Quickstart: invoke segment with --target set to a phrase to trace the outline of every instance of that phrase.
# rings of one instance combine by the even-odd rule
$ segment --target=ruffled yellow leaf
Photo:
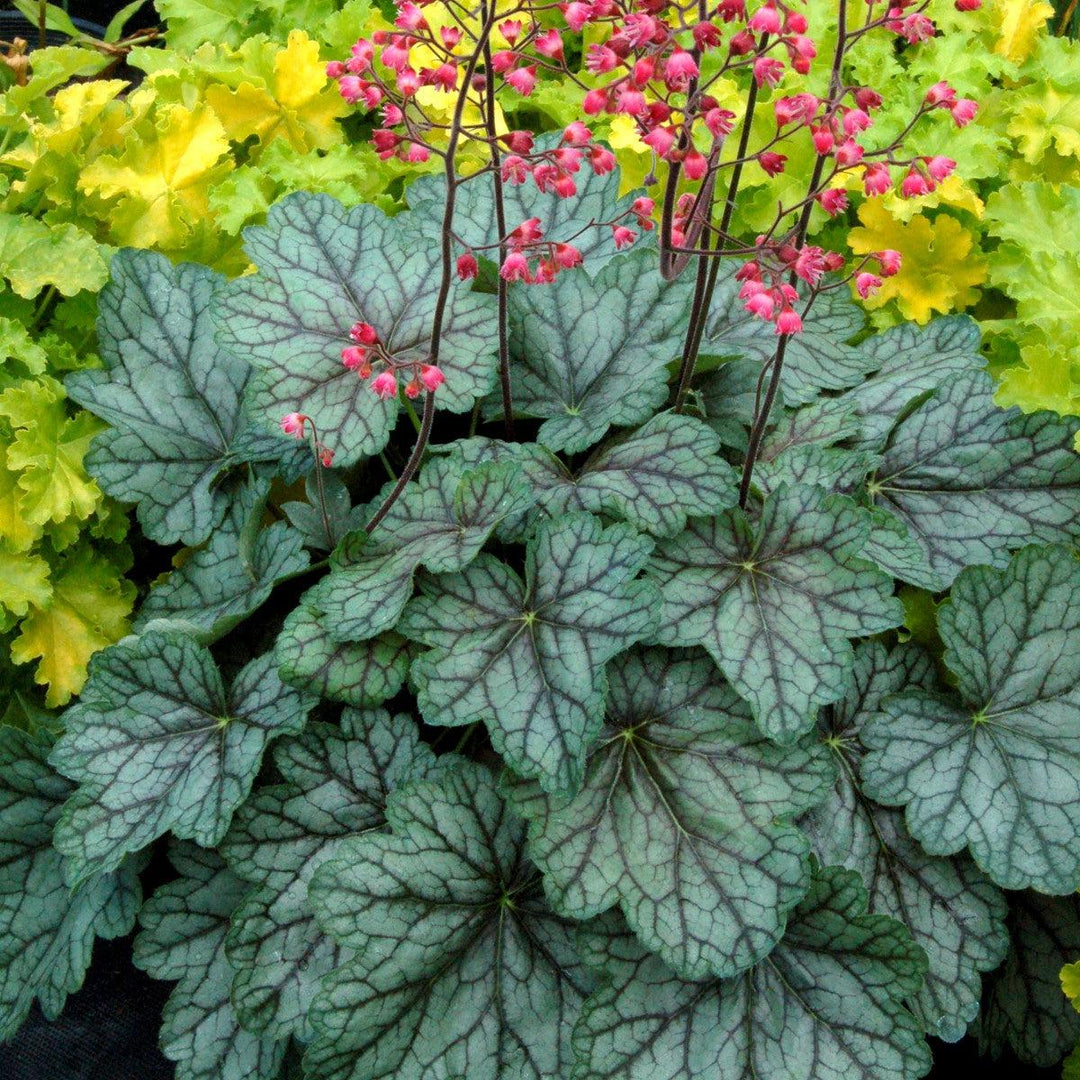
[[[899,273],[886,279],[878,293],[865,302],[870,309],[879,308],[893,300],[904,317],[924,324],[934,314],[964,309],[979,298],[977,286],[986,280],[987,272],[985,260],[973,252],[975,237],[954,218],[943,214],[932,221],[920,213],[907,222],[898,221],[877,198],[865,202],[859,209],[859,218],[863,227],[850,230],[847,242],[855,254],[866,254],[885,249],[894,249],[901,253],[902,265]]]
[[[20,665],[38,660],[34,682],[48,686],[45,703],[51,707],[66,704],[84,685],[88,660],[96,652],[129,633],[128,617],[134,604],[135,586],[123,578],[110,561],[90,547],[80,547],[62,558],[53,576],[52,599],[41,605],[32,605],[11,648],[12,659]]]
[[[1028,57],[1035,47],[1040,32],[1054,13],[1054,6],[1044,0],[998,0],[989,6],[997,31],[997,38],[992,49],[995,53],[1015,63],[1021,62]]]
[[[228,170],[221,162],[230,149],[225,130],[213,109],[201,104],[189,109],[179,104],[160,108],[154,124],[140,125],[127,136],[123,153],[118,157],[103,157],[91,163],[83,172],[80,185],[83,191],[118,200],[113,212],[113,232],[120,242],[144,247],[159,246],[166,249],[181,247],[193,226],[208,215],[207,194],[209,182],[220,177]]]
[[[102,501],[102,492],[83,468],[83,459],[94,436],[104,429],[104,424],[85,411],[68,418],[62,386],[51,378],[37,382],[26,380],[0,394],[0,415],[7,419],[13,431],[13,437],[6,450],[7,469],[19,474],[18,485],[21,492],[17,509],[30,526],[41,526],[48,522],[61,522],[73,516],[81,520],[90,516]]]
[[[49,582],[49,565],[42,557],[24,552],[14,552],[0,542],[0,606],[15,616],[25,616],[32,605],[36,607],[48,605],[52,592]]]
[[[1080,1010],[1080,961],[1062,967],[1060,974],[1060,978],[1063,991],[1079,1012]]]
[[[325,74],[325,66],[319,59],[319,45],[302,30],[294,30],[289,35],[286,47],[276,53],[273,63],[273,74],[268,86],[258,86],[246,81],[234,90],[222,85],[209,85],[206,90],[206,99],[222,123],[229,139],[239,143],[254,134],[264,145],[277,138],[285,138],[296,150],[327,149],[341,136],[335,121],[351,111]]]
[[[25,493],[19,485],[19,474],[4,467],[0,467],[0,537],[5,543],[8,549],[15,552],[26,552],[42,536],[44,527],[40,524],[33,524],[27,519],[22,507],[22,499]]]

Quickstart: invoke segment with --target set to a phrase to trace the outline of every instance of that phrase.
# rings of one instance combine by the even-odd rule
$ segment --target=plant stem
[[[720,259],[724,250],[724,245],[734,212],[758,96],[757,82],[751,80],[737,153],[737,163],[732,170],[717,237],[715,251],[710,255],[699,254],[698,275],[691,315],[684,347],[674,405],[674,412],[681,412],[685,404],[696,363],[718,276]],[[704,244],[707,250],[710,237],[706,234]]]
[[[456,152],[461,133],[463,116],[476,68],[494,24],[494,5],[486,17],[477,44],[466,65],[451,124],[444,159],[444,172],[447,187],[441,231],[441,254],[442,270],[439,290],[433,314],[428,361],[433,366],[438,364],[442,331],[453,275],[453,226],[458,180],[456,173]],[[425,393],[424,410],[416,441],[409,458],[392,491],[369,522],[366,531],[370,534],[386,516],[418,468],[429,441],[435,412],[435,391]]]
[[[789,335],[780,335],[772,363],[772,371],[766,394],[752,426],[740,484],[739,507],[745,510],[749,497],[753,470],[772,408],[779,390]],[[825,161],[824,156],[818,155],[808,188],[808,197],[803,206],[792,243],[797,248],[801,247],[805,240],[814,203],[813,196],[821,180]],[[830,84],[830,94],[834,95],[839,87],[841,67],[846,48],[847,34],[847,0],[839,0],[836,49],[834,54]],[[791,279],[793,285],[796,277],[793,273]]]
[[[402,471],[392,491],[366,526],[366,531],[369,535],[385,517],[402,493],[416,471],[423,457],[430,435],[435,412],[434,392],[426,392],[421,429],[411,454]]]
[[[485,37],[483,44],[483,58],[488,81],[485,93],[485,121],[490,148],[496,228],[499,237],[498,254],[500,267],[506,258],[507,250],[505,239],[507,232],[500,153],[497,138],[494,83],[491,54],[490,37]],[[499,371],[505,434],[510,441],[515,437],[509,351],[508,324],[507,282],[500,274],[497,279]],[[488,16],[487,3],[481,0],[481,20],[486,22]]]

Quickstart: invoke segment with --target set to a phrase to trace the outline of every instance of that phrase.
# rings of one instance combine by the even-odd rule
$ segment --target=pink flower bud
[[[843,125],[845,133],[850,136],[854,135],[869,128],[873,122],[867,112],[857,108],[855,109],[850,109],[844,114],[843,121]]]
[[[637,235],[634,231],[627,227],[619,225],[613,225],[612,229],[614,242],[617,249],[622,249],[630,246],[637,240]]]
[[[786,18],[785,29],[789,32],[795,34],[804,34],[809,26],[806,18],[801,12],[789,11]]]
[[[974,119],[978,110],[978,104],[974,100],[968,99],[956,99],[949,108],[957,127],[964,127]]]
[[[547,284],[553,282],[557,275],[559,269],[556,263],[550,259],[541,259],[538,264],[536,272],[532,280],[536,284]]]
[[[864,152],[864,148],[851,138],[847,138],[834,150],[835,161],[839,167],[846,168],[861,162]]]
[[[827,154],[832,150],[834,143],[834,137],[832,133],[828,128],[822,127],[812,128],[812,138],[815,149],[819,155],[823,156]]]
[[[612,152],[601,146],[595,145],[589,150],[589,158],[592,169],[596,175],[604,175],[613,171],[617,163],[615,156]]]
[[[781,61],[763,56],[755,60],[753,66],[753,74],[758,86],[775,86],[780,81],[785,67]]]
[[[591,90],[584,96],[582,109],[586,115],[595,115],[605,110],[608,103],[608,96],[606,90]]]
[[[801,332],[803,328],[800,316],[791,307],[785,307],[776,319],[776,327],[775,331],[778,336],[783,335],[790,335]]]
[[[561,147],[554,150],[552,156],[556,165],[561,169],[567,172],[572,173],[579,171],[582,155],[581,149],[577,147]]]
[[[591,4],[573,0],[573,2],[560,6],[565,19],[569,27],[576,32],[581,31],[584,26],[593,16],[593,10]]]
[[[373,379],[370,384],[371,389],[381,400],[386,400],[397,395],[397,383],[393,374],[388,371],[384,371]]]
[[[736,115],[729,110],[713,107],[704,114],[704,121],[707,128],[715,138],[724,137],[732,132]]]
[[[867,272],[862,272],[857,275],[855,282],[857,291],[862,298],[866,299],[880,288],[882,284],[882,279],[877,275]]]
[[[906,198],[919,197],[930,193],[933,189],[933,183],[920,172],[913,168],[905,176],[901,185],[901,195]]]
[[[561,60],[564,54],[564,49],[561,36],[557,30],[551,29],[539,35],[533,42],[533,46],[538,53],[550,59]]]
[[[532,132],[521,130],[515,130],[502,135],[501,139],[513,154],[528,154],[533,150],[534,138]]]
[[[957,167],[957,163],[953,160],[941,155],[937,155],[929,158],[924,159],[928,173],[934,180],[939,182],[943,181],[949,177]]]
[[[429,28],[427,22],[420,8],[415,3],[407,2],[399,5],[398,14],[395,20],[395,26],[412,31],[425,29]]]
[[[525,182],[529,174],[527,163],[520,157],[516,155],[509,155],[501,162],[501,174],[503,182],[512,185],[519,185]]]
[[[820,193],[817,197],[819,203],[829,216],[835,216],[848,208],[848,195],[843,189],[835,188],[830,188]]]
[[[667,158],[675,145],[676,137],[672,129],[665,127],[658,127],[643,137],[642,141],[647,145],[661,158]]]
[[[478,273],[478,264],[474,255],[470,251],[460,255],[457,261],[457,271],[458,277],[462,280],[469,280],[475,278]]]
[[[499,25],[498,29],[507,42],[513,45],[517,38],[521,34],[522,24],[520,20],[512,19],[507,19]]]
[[[956,99],[956,91],[945,81],[939,81],[928,90],[924,98],[924,104],[931,107],[949,107]]]
[[[351,104],[354,104],[362,99],[364,90],[366,86],[365,82],[359,77],[355,75],[346,75],[339,80],[339,92],[342,98]]]
[[[367,322],[359,321],[351,326],[349,333],[351,340],[358,344],[368,346],[376,344],[379,340],[378,334],[374,326]]]
[[[722,37],[718,28],[710,22],[699,22],[691,29],[695,45],[702,52],[718,47],[722,41]]]
[[[304,414],[297,412],[292,412],[283,417],[280,422],[280,426],[283,433],[299,439],[304,437],[304,427],[306,422],[309,418]]]
[[[577,248],[570,244],[563,243],[555,244],[554,253],[554,257],[559,266],[564,269],[570,269],[581,265],[583,260],[582,254]]]
[[[683,161],[683,170],[686,176],[689,180],[696,181],[704,177],[708,169],[708,164],[706,158],[699,152],[695,149],[691,148],[687,153]]]
[[[404,119],[404,115],[400,107],[391,103],[387,103],[383,108],[382,113],[383,123],[385,127],[393,127],[401,123]]]
[[[430,152],[428,148],[417,142],[410,142],[407,147],[403,155],[404,160],[411,163],[421,163],[427,161],[430,156]]]
[[[405,385],[404,391],[407,398],[414,399],[418,397],[421,391],[421,384],[415,377]]]
[[[591,140],[592,134],[588,127],[580,121],[574,121],[565,128],[562,137],[562,142],[567,143],[573,146],[584,146]]]
[[[380,58],[383,64],[391,70],[400,72],[409,66],[409,48],[404,44],[405,38],[397,37],[383,49]]]
[[[644,88],[654,78],[656,64],[652,58],[647,57],[637,60],[633,67],[631,76],[633,84],[638,88]]]
[[[585,62],[586,69],[594,74],[604,74],[609,73],[615,69],[619,62],[618,55],[609,47],[599,44],[594,44],[589,47]]]
[[[553,189],[556,195],[561,198],[569,198],[574,196],[577,192],[576,182],[568,175],[558,176],[553,185]]]
[[[756,47],[756,40],[754,36],[751,32],[744,30],[734,35],[729,42],[729,52],[733,55],[738,56],[747,54],[753,52]]]
[[[856,90],[854,95],[857,106],[861,109],[868,112],[881,106],[883,100],[880,94],[876,91],[867,87],[863,87]]]
[[[617,112],[633,116],[638,115],[646,109],[646,99],[640,91],[632,89],[624,89],[618,94],[616,108]]]
[[[334,451],[331,449],[326,447],[322,447],[320,453],[320,462],[323,467],[328,468],[332,465],[334,457]]]
[[[505,77],[506,82],[514,88],[517,92],[526,97],[530,95],[535,87],[537,81],[536,66],[526,66],[511,71]]]
[[[866,168],[863,175],[864,190],[869,197],[883,194],[892,188],[892,182],[889,168],[883,163],[874,163]]]
[[[730,22],[742,17],[745,11],[745,4],[744,0],[720,0],[717,10],[724,22]]]
[[[445,381],[445,377],[443,372],[439,367],[432,365],[422,365],[419,373],[419,377],[425,388],[430,392],[435,392]]]
[[[902,28],[900,32],[909,44],[915,44],[927,40],[935,35],[936,29],[934,22],[926,16],[920,13],[907,16],[903,21]]]
[[[797,276],[812,285],[816,285],[824,271],[824,251],[819,247],[808,245],[799,251],[792,265],[792,269]]]
[[[787,159],[786,155],[770,151],[765,151],[758,155],[758,161],[762,169],[771,177],[778,175],[784,171]]]
[[[684,88],[690,80],[699,75],[699,68],[692,55],[684,50],[676,49],[667,60],[664,66],[664,77],[669,86],[673,88],[679,87]]]
[[[875,257],[878,261],[882,277],[888,277],[893,276],[898,273],[901,267],[902,259],[900,252],[892,249],[885,249],[875,253]]]
[[[460,43],[462,35],[459,28],[452,26],[444,26],[440,28],[440,37],[445,47],[449,50],[453,50]]]
[[[344,75],[346,68],[344,63],[340,61],[331,61],[327,63],[325,70],[327,77],[331,79],[337,79]]]
[[[954,6],[957,11],[966,12],[977,10],[981,7],[982,0],[955,0]]]
[[[662,31],[659,23],[651,16],[645,13],[633,12],[624,18],[622,33],[631,46],[636,47],[644,46],[655,39]]]
[[[411,69],[406,69],[398,73],[396,80],[396,86],[400,94],[404,97],[409,97],[415,94],[420,88],[422,84],[419,75]]]
[[[519,252],[512,252],[507,257],[500,268],[500,276],[508,282],[529,280],[529,270],[527,261],[524,255]]]
[[[782,28],[782,20],[776,8],[771,3],[759,8],[749,21],[748,25],[750,29],[758,33],[778,34]]]
[[[395,133],[391,131],[383,129],[377,129],[372,132],[372,142],[375,148],[384,159],[392,155],[395,151],[400,141],[400,137]]]
[[[761,290],[749,295],[744,306],[745,310],[756,317],[766,320],[771,320],[774,311],[775,303],[773,298],[767,291]]]
[[[646,196],[642,196],[635,199],[632,204],[631,211],[638,219],[650,219],[655,210],[655,204],[654,200]]]
[[[433,84],[444,91],[448,92],[454,90],[457,85],[457,68],[455,64],[450,61],[441,65],[435,72],[432,78]]]

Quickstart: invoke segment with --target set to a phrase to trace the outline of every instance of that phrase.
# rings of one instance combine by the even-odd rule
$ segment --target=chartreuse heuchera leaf
[[[819,720],[819,740],[837,756],[836,781],[827,797],[801,821],[822,864],[842,865],[858,873],[867,887],[871,912],[889,915],[906,924],[916,943],[925,950],[929,966],[924,981],[907,1003],[928,1032],[951,1041],[961,1038],[978,1012],[982,973],[999,965],[1009,944],[1004,922],[1007,909],[1003,894],[963,855],[946,858],[929,854],[909,837],[900,813],[877,804],[867,796],[859,776],[862,728],[882,709],[882,702],[900,691],[935,687],[933,667],[928,655],[914,646],[898,646],[889,651],[878,641],[860,644],[843,698],[822,710]]]
[[[177,1064],[177,1080],[276,1080],[289,1044],[243,1031],[229,999],[234,972],[224,948],[232,913],[244,897],[246,884],[233,874],[218,854],[187,843],[175,843],[169,854],[180,877],[158,889],[143,907],[139,917],[141,928],[134,945],[134,963],[155,978],[177,982],[165,1006],[160,1041],[162,1053]]]
[[[608,665],[607,720],[588,762],[581,790],[570,797],[546,796],[537,783],[511,783],[511,804],[530,821],[530,854],[545,874],[545,890],[556,910],[582,921],[618,903],[638,938],[686,978],[735,975],[762,959],[779,940],[788,911],[803,898],[809,885],[809,845],[791,820],[825,794],[833,772],[826,753],[809,738],[783,750],[762,737],[748,710],[703,652],[650,649],[621,654]]]
[[[320,611],[333,639],[344,643],[365,640],[393,627],[412,593],[414,572],[422,564],[435,573],[463,570],[480,551],[493,529],[503,520],[528,510],[534,498],[514,462],[486,462],[471,470],[449,456],[432,459],[417,481],[408,485],[379,526],[377,534],[365,542],[352,555],[353,544],[338,559],[330,574],[308,594],[305,600]],[[382,500],[377,499],[371,509],[373,514]]]
[[[419,739],[416,724],[406,715],[391,716],[384,711],[360,712],[345,710],[340,726],[314,723],[298,737],[283,740],[274,747],[274,762],[285,783],[258,789],[237,814],[221,849],[232,871],[255,886],[232,915],[232,928],[226,943],[228,957],[236,971],[231,999],[245,1029],[277,1039],[294,1033],[310,1040],[306,1014],[322,978],[348,955],[318,929],[307,902],[308,883],[317,867],[336,854],[344,837],[370,832],[384,825],[386,798],[395,787],[431,773],[435,756]]]
[[[428,1075],[487,1080],[539,1080],[570,1075],[570,1031],[592,982],[573,945],[574,925],[551,913],[542,896],[538,876],[524,856],[525,827],[499,799],[491,772],[476,763],[461,761],[443,769],[435,780],[412,782],[389,793],[386,813],[391,830],[342,841],[336,858],[318,867],[308,891],[321,928],[355,957],[327,977],[311,1011],[317,1036],[304,1057],[307,1074],[319,1080],[357,1080]]]
[[[81,987],[95,937],[114,938],[127,934],[132,928],[141,897],[137,874],[130,864],[113,873],[94,876],[72,891],[65,882],[62,856],[52,845],[52,831],[73,785],[48,767],[49,739],[9,727],[0,727],[0,1041],[14,1036],[36,999],[47,1019],[57,1018],[69,994]]]
[[[831,1080],[916,1080],[930,1070],[931,1056],[915,1019],[902,1002],[916,992],[926,969],[926,958],[900,922],[886,916],[867,913],[867,893],[855,873],[834,867],[818,871],[803,902],[792,913],[784,939],[764,961],[735,979],[685,982],[620,928],[618,921],[607,915],[582,935],[585,960],[601,968],[602,984],[586,1002],[572,1038],[577,1060],[573,1080],[695,1080],[713,1076],[736,1080],[783,1076]]]
[[[484,721],[494,745],[518,774],[538,781],[546,791],[570,790],[580,782],[587,747],[601,729],[604,704],[604,662],[654,630],[660,601],[654,584],[635,579],[648,557],[652,543],[624,524],[604,528],[593,515],[579,513],[540,523],[527,548],[524,582],[511,568],[487,555],[480,555],[464,572],[422,579],[420,594],[407,608],[398,628],[406,637],[430,648],[414,662],[411,671],[424,721],[430,724],[455,726]]]
[[[906,822],[913,836],[932,854],[947,855],[968,847],[976,863],[1001,887],[1065,894],[1080,886],[1080,660],[1080,562],[1070,548],[1030,546],[1018,553],[1004,570],[973,566],[956,578],[949,601],[940,609],[938,622],[945,649],[945,662],[956,678],[958,693],[949,696],[911,688],[883,700],[880,713],[865,725],[861,737],[869,752],[863,760],[862,775],[869,796],[887,805],[906,806]]]
[[[239,278],[226,286],[216,304],[221,344],[259,369],[248,396],[255,421],[268,431],[287,412],[299,411],[315,418],[321,438],[335,453],[336,464],[347,465],[384,448],[396,417],[396,402],[380,400],[363,380],[341,364],[341,349],[350,344],[349,328],[359,320],[374,326],[387,350],[400,360],[427,357],[441,270],[438,246],[412,228],[406,215],[391,219],[370,204],[347,209],[328,196],[296,194],[279,201],[269,212],[266,225],[245,230],[246,251],[259,273]],[[495,297],[477,292],[455,278],[442,327],[440,363],[447,380],[439,392],[439,407],[456,412],[468,410],[493,384],[497,349]]]
[[[99,340],[105,369],[74,373],[65,383],[72,399],[108,421],[112,427],[96,439],[86,464],[104,490],[122,501],[136,502],[139,521],[146,535],[160,543],[201,544],[222,520],[229,504],[228,488],[220,482],[232,465],[251,460],[273,460],[291,447],[282,440],[255,436],[242,413],[242,397],[250,370],[245,358],[228,353],[216,344],[209,308],[225,280],[204,267],[191,264],[177,267],[155,253],[128,250],[117,254],[112,265],[112,280],[100,296]]]
[[[70,858],[72,882],[118,867],[126,854],[140,849],[167,832],[212,847],[224,836],[234,812],[249,792],[267,743],[277,736],[300,731],[314,700],[279,681],[269,653],[250,662],[237,674],[228,693],[210,652],[182,634],[149,632],[122,642],[96,656],[80,702],[65,713],[65,731],[49,758],[55,768],[81,785],[66,805],[56,831],[56,846]]]
[[[215,641],[257,609],[269,597],[276,582],[303,571],[310,563],[300,533],[286,522],[277,522],[264,529],[260,527],[270,486],[268,481],[254,480],[241,489],[220,526],[215,530],[206,546],[196,552],[152,590],[140,609],[135,625],[137,631],[161,619],[176,623],[205,642]]]
[[[1056,898],[1032,891],[1011,894],[1008,924],[1011,947],[1004,963],[987,981],[985,1001],[975,1028],[981,1051],[997,1058],[1008,1046],[1022,1061],[1041,1066],[1054,1066],[1080,1039],[1080,1016],[1063,993],[1059,973],[1064,962],[1076,956],[1080,947],[1080,901],[1075,894]]]
[[[647,572],[664,597],[657,641],[670,646],[703,645],[750,707],[761,730],[770,738],[790,742],[811,727],[817,707],[839,699],[852,664],[851,637],[882,632],[903,622],[903,608],[892,595],[892,580],[858,556],[869,533],[870,517],[846,498],[827,494],[821,487],[783,485],[765,501],[756,522],[738,508],[715,517],[692,520],[685,532],[658,545]]]
[[[512,361],[510,371],[515,412],[544,419],[537,440],[553,451],[579,452],[597,443],[612,426],[630,426],[645,422],[667,397],[667,365],[682,348],[692,289],[686,274],[669,284],[659,276],[656,253],[644,250],[619,256],[595,273],[585,270],[571,279],[564,275],[545,288],[514,289],[509,294]]]

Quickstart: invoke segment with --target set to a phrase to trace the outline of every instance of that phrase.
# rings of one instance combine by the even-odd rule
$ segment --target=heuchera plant
[[[35,999],[53,1016],[82,978],[93,940],[138,930],[135,963],[173,982],[161,1043],[183,1079],[274,1080],[290,1067],[319,1080],[771,1078],[913,1080],[931,1068],[927,1037],[979,1039],[1041,1063],[1062,1057],[1080,1031],[1056,972],[1080,947],[1080,604],[1078,420],[997,409],[973,322],[958,316],[868,335],[857,303],[898,267],[888,249],[850,258],[805,239],[812,206],[840,215],[854,172],[866,198],[924,193],[953,170],[947,155],[906,157],[902,139],[873,140],[877,89],[847,83],[847,56],[871,32],[913,49],[936,29],[919,5],[837,7],[835,23],[818,28],[784,4],[480,3],[400,4],[396,31],[361,41],[329,70],[358,110],[378,110],[377,152],[444,166],[411,184],[399,216],[309,193],[285,197],[244,238],[254,272],[234,279],[146,251],[120,251],[101,299],[101,369],[69,376],[68,395],[111,425],[95,441],[89,467],[107,494],[134,505],[147,538],[188,549],[142,601],[131,636],[99,654],[59,737],[0,728],[0,1035],[14,1033]],[[751,116],[761,108],[816,147],[804,194],[756,238],[729,233],[743,166],[786,167],[772,143],[750,145]],[[582,117],[553,134],[506,127],[500,97],[530,95],[584,49],[598,82],[582,88]],[[658,198],[620,192],[615,161],[587,125],[603,109],[631,115],[654,152]],[[904,587],[930,590],[941,605],[929,652],[909,639]],[[977,107],[940,82],[927,87],[909,125],[940,109],[964,125]],[[140,904],[147,848],[167,835],[177,876]],[[828,96],[773,92],[782,75],[831,64]],[[720,72],[745,85],[741,115],[709,97]],[[482,146],[485,165],[461,167],[465,143]],[[402,411],[415,423],[406,442],[394,430]]]

